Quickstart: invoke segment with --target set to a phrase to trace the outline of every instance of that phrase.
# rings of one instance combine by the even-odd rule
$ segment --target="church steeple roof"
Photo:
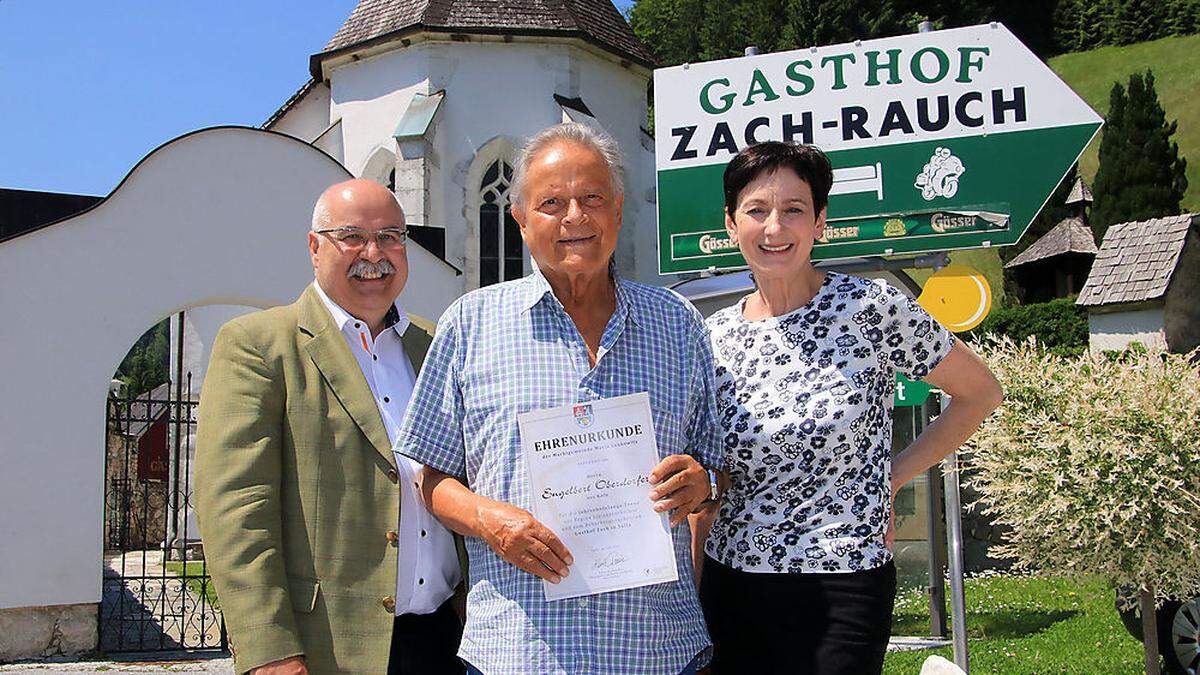
[[[1083,180],[1082,176],[1078,176],[1065,202],[1066,206],[1077,203],[1091,203],[1093,199],[1092,193],[1089,187]]]
[[[358,4],[324,49],[311,60],[315,76],[319,71],[319,64],[324,58],[370,42],[422,31],[460,33],[526,35],[551,35],[581,38],[631,61],[651,68],[654,64],[653,55],[636,37],[625,20],[609,0],[359,0]]]

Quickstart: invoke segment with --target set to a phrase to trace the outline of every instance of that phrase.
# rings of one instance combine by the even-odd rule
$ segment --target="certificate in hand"
[[[653,511],[648,476],[659,460],[648,395],[642,393],[529,412],[518,416],[521,440],[529,471],[534,516],[560,538],[575,559],[569,574],[557,584],[543,582],[547,600],[558,600],[678,580],[678,576],[667,514]]]

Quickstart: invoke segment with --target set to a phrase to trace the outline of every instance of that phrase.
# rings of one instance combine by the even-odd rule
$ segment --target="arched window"
[[[497,160],[490,165],[484,173],[480,186],[479,229],[479,287],[520,278],[524,275],[524,251],[519,226],[510,213],[510,199],[509,190],[513,174],[513,168],[504,160]]]

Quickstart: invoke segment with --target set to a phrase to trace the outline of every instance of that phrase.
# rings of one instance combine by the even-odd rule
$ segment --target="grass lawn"
[[[217,609],[221,607],[215,590],[210,579],[202,579],[207,574],[204,561],[169,561],[164,564],[167,571],[179,577],[184,577],[186,568],[186,585],[196,597],[205,596],[209,605]]]
[[[1110,92],[1113,84],[1119,82],[1124,86],[1132,73],[1152,69],[1156,80],[1156,89],[1168,121],[1178,120],[1178,129],[1173,139],[1178,143],[1181,155],[1189,159],[1186,174],[1190,184],[1183,203],[1184,210],[1200,211],[1200,106],[1196,106],[1196,94],[1200,89],[1200,34],[1188,36],[1172,37],[1120,47],[1105,47],[1085,52],[1072,53],[1050,59],[1049,66],[1102,116],[1107,114]],[[1098,162],[1099,136],[1085,152],[1080,161],[1080,168],[1087,181],[1093,181]]]
[[[973,673],[1024,675],[1054,673],[1076,673],[1094,675],[1143,673],[1141,645],[1125,631],[1115,610],[1113,592],[1102,580],[1091,578],[993,576],[966,580],[970,666]],[[900,594],[897,600],[893,635],[922,635],[928,632],[928,604],[919,590]],[[944,649],[887,655],[884,671],[888,675],[917,675],[925,658],[934,653],[953,660],[952,650]]]

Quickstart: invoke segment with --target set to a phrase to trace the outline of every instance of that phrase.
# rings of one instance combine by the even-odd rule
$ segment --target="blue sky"
[[[321,48],[353,8],[358,0],[207,0],[203,2],[161,0],[0,0],[0,187],[107,195],[140,158],[163,142],[194,129],[220,124],[259,125],[307,79],[307,57]],[[624,10],[633,0],[618,0],[617,5]]]

